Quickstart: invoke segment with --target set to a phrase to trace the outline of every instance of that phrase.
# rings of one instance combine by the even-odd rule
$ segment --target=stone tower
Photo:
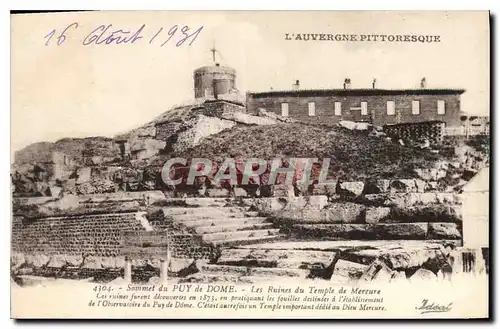
[[[199,68],[194,71],[194,84],[195,98],[212,98],[217,99],[219,95],[229,94],[236,91],[235,81],[236,75],[236,70],[232,68],[224,66],[220,66],[216,61],[215,55],[217,51],[214,47],[210,50],[213,54],[213,66],[204,66]]]

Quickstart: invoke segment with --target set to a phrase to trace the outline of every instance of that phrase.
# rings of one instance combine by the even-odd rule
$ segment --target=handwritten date
[[[203,26],[192,28],[186,25],[182,26],[174,25],[168,28],[161,27],[154,30],[147,31],[146,24],[142,24],[138,29],[117,29],[111,24],[103,24],[93,29],[81,40],[81,44],[85,46],[92,45],[109,45],[132,44],[143,42],[153,45],[155,44],[161,47],[165,46],[169,42],[174,44],[177,48],[184,44],[191,45],[198,37],[203,30]],[[55,45],[60,46],[64,44],[70,34],[76,32],[79,28],[79,24],[75,22],[62,29],[59,33],[55,28],[44,36],[46,46]]]

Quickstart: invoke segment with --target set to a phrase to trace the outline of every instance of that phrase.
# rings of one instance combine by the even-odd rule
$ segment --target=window
[[[387,115],[395,115],[395,102],[393,101],[387,101]]]
[[[418,101],[412,101],[412,114],[415,115],[419,115],[420,113],[420,102]]]
[[[308,108],[309,116],[315,116],[315,103],[313,102],[309,102],[308,104]]]
[[[437,103],[437,113],[440,115],[444,115],[445,113],[445,101],[443,100],[438,100]]]
[[[288,103],[282,103],[281,106],[281,115],[285,117],[288,117],[289,113],[288,107]]]
[[[367,102],[361,102],[361,115],[364,116],[368,115]]]
[[[334,112],[335,116],[341,116],[342,113],[341,102],[335,102],[334,105]]]

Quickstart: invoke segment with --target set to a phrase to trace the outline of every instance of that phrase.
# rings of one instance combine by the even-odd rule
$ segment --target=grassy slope
[[[331,158],[330,170],[335,176],[348,180],[354,180],[370,178],[404,178],[417,177],[413,172],[414,168],[428,167],[430,163],[440,159],[440,155],[403,146],[393,142],[384,140],[383,138],[369,137],[359,132],[354,132],[340,128],[327,128],[296,123],[298,124],[284,124],[268,126],[238,126],[207,138],[199,145],[180,154],[173,155],[190,158],[195,157],[216,158],[233,157],[273,159],[279,157],[302,157]]]

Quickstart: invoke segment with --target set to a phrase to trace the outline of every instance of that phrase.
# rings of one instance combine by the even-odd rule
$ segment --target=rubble
[[[359,281],[364,282],[370,282],[374,281],[378,283],[389,282],[397,272],[392,270],[383,262],[379,260],[375,260],[374,262],[369,265],[361,276]]]
[[[364,131],[371,129],[373,126],[372,124],[363,122],[356,122],[344,120],[343,120],[338,123],[338,125],[341,127],[345,128],[349,130],[353,130]]]
[[[202,115],[197,115],[184,122],[181,126],[176,143],[174,146],[174,152],[181,152],[186,149],[196,146],[202,139],[214,134],[216,134],[226,129],[229,129],[236,125],[236,122],[228,120],[216,118],[217,117],[209,117]]]
[[[325,215],[320,217],[324,222],[331,223],[350,223],[359,222],[363,211],[366,207],[363,205],[351,202],[335,202],[329,204],[328,207],[321,210],[321,213],[325,213]],[[311,219],[303,221],[308,223]]]
[[[88,182],[91,178],[91,172],[92,168],[90,167],[81,167],[83,168],[79,168],[76,172],[77,177],[76,184],[83,184]]]
[[[365,183],[364,187],[363,194],[374,194],[387,193],[389,190],[390,185],[391,181],[386,179],[380,179],[378,180],[367,180]]]
[[[130,150],[133,158],[140,160],[144,159],[148,159],[158,154],[162,150],[167,146],[165,141],[158,140],[150,138],[145,139],[141,138],[137,138],[130,141]]]
[[[432,280],[436,280],[437,278],[437,276],[435,274],[428,270],[421,268],[420,268],[410,277],[410,281],[424,280],[425,281]]]
[[[335,263],[334,269],[330,281],[338,283],[349,283],[358,280],[367,270],[369,266],[365,265],[340,259]]]
[[[446,239],[455,240],[461,238],[461,234],[456,223],[429,223],[429,237],[432,239]]]
[[[389,192],[390,193],[392,194],[397,193],[422,193],[424,192],[425,182],[415,179],[400,179],[398,180],[394,180],[390,183]]]
[[[277,124],[279,121],[276,119],[265,116],[255,116],[248,114],[240,112],[233,112],[228,115],[225,115],[221,118],[228,120],[234,121],[238,123],[249,125],[270,125]]]
[[[365,222],[371,224],[375,224],[388,217],[391,211],[391,208],[387,207],[370,207],[365,210]]]
[[[391,239],[406,239],[425,240],[427,233],[427,223],[399,223],[395,224],[297,224],[293,226],[292,231],[297,238],[313,240],[315,239],[322,240],[334,239],[335,238],[361,240]]]
[[[341,195],[352,196],[358,196],[362,194],[364,187],[364,182],[357,181],[359,182],[339,182],[337,186],[337,193]]]
[[[294,119],[289,117],[285,117],[274,113],[273,112],[269,112],[262,108],[259,108],[258,113],[259,116],[264,117],[265,117],[276,120],[280,122],[289,123],[293,123],[298,121]]]

